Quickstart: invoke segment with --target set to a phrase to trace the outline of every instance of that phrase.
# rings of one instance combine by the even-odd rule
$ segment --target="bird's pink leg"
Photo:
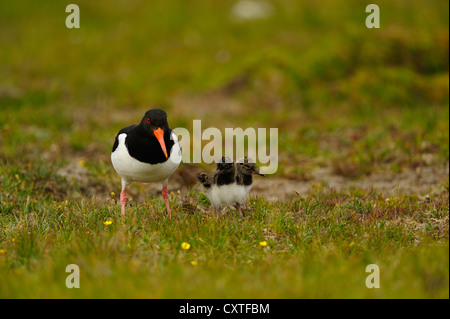
[[[238,203],[237,202],[234,206],[238,211],[239,212],[239,216],[241,217],[245,217],[241,209],[241,205]]]
[[[126,191],[125,193],[125,188],[123,188],[120,194],[121,208],[121,212],[122,216],[125,216],[125,208],[127,200]]]
[[[163,197],[165,202],[167,211],[169,216],[169,219],[171,219],[171,210],[169,205],[168,198],[167,185],[163,185],[162,194]]]

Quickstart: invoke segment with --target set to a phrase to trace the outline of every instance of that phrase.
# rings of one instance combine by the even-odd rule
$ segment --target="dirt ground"
[[[255,181],[252,189],[253,195],[263,196],[268,200],[283,200],[296,195],[295,191],[300,194],[304,194],[310,191],[313,187],[318,185],[325,186],[338,190],[352,186],[364,189],[376,189],[390,194],[396,192],[421,194],[442,188],[442,184],[449,180],[449,167],[448,163],[444,166],[419,167],[415,170],[405,169],[400,173],[394,174],[385,172],[381,173],[374,173],[359,179],[351,179],[332,174],[329,168],[318,169],[310,173],[313,176],[311,181],[304,181],[288,180],[280,178],[276,178],[259,179]]]
[[[355,187],[365,189],[375,189],[389,194],[402,193],[415,193],[422,196],[432,192],[442,190],[445,182],[449,180],[449,162],[444,165],[439,165],[420,167],[414,169],[403,169],[402,173],[385,172],[373,173],[358,179],[354,179],[334,174],[331,168],[319,168],[309,172],[310,179],[308,181],[283,178],[276,175],[266,175],[266,177],[255,176],[251,193],[252,197],[259,197],[271,201],[283,201],[293,197],[306,194],[318,187],[325,187],[337,190],[349,187]],[[82,188],[79,194],[83,197],[95,197],[100,200],[109,197],[111,192],[120,193],[120,178],[116,176],[99,181],[87,168],[80,165],[78,161],[73,161],[57,171],[57,175],[66,177],[69,182],[75,182]],[[180,167],[169,180],[168,191],[175,192],[188,193],[190,189],[201,189],[196,180],[197,173],[201,171],[196,165],[186,164]],[[128,187],[127,191],[129,199],[139,201],[144,200],[147,196],[161,193],[161,187],[158,183],[150,184],[134,183]]]

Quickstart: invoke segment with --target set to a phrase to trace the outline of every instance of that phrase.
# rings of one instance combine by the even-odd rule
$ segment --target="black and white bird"
[[[227,157],[222,157],[218,163],[216,172],[211,174],[205,173],[198,174],[197,178],[203,186],[206,195],[214,207],[216,211],[221,208],[229,206],[233,206],[240,211],[240,206],[247,197],[252,186],[253,180],[252,175],[257,174],[263,176],[259,171],[255,163],[247,157],[240,159],[237,163],[233,163],[231,159]]]
[[[252,187],[253,181],[253,175],[259,175],[264,177],[265,175],[259,172],[258,168],[254,160],[246,156],[246,157],[239,159],[236,164],[235,184],[236,190],[234,193],[236,194],[235,201],[236,202],[235,206],[240,212],[240,206],[244,201],[247,197]]]
[[[125,209],[127,198],[125,189],[127,185],[133,182],[140,182],[144,183],[157,182],[162,183],[162,195],[164,199],[169,217],[171,219],[171,212],[168,200],[168,194],[167,190],[168,178],[172,175],[179,165],[182,159],[180,146],[176,134],[169,128],[166,111],[158,109],[152,109],[147,111],[139,124],[132,125],[121,129],[117,135],[112,149],[111,158],[112,164],[115,170],[122,180],[122,187],[120,195],[121,207],[121,213],[125,216]]]
[[[199,173],[197,178],[203,186],[205,191],[205,194],[208,198],[216,210],[222,207],[234,204],[233,199],[233,185],[235,181],[235,166],[231,159],[227,157],[222,157],[218,162],[216,172],[208,174],[209,173]]]

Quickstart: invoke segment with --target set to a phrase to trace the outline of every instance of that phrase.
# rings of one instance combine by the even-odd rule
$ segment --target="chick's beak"
[[[153,131],[153,132],[155,136],[160,144],[162,150],[166,158],[168,158],[168,156],[164,140],[164,131],[160,128],[157,129]]]
[[[257,170],[256,170],[252,173],[255,175],[259,175],[263,177],[265,177],[265,175],[261,173]]]

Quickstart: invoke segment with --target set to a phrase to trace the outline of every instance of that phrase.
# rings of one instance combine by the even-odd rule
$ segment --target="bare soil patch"
[[[259,178],[255,180],[252,192],[254,196],[261,196],[271,201],[284,200],[294,196],[297,196],[295,192],[302,194],[306,194],[315,187],[326,187],[338,190],[350,187],[355,187],[365,189],[376,189],[383,192],[390,193],[396,192],[409,193],[416,193],[420,194],[432,191],[435,189],[442,188],[444,183],[449,180],[449,163],[445,165],[440,165],[425,167],[420,167],[414,170],[410,169],[405,169],[400,173],[393,173],[387,172],[373,173],[360,179],[352,179],[333,174],[331,168],[325,168],[317,169],[311,172],[311,181],[294,180],[275,177]]]
[[[325,187],[337,190],[353,187],[364,189],[375,189],[388,194],[397,193],[412,193],[423,194],[441,190],[449,179],[449,162],[444,165],[437,165],[421,167],[414,169],[403,169],[401,173],[386,172],[386,171],[375,173],[356,179],[334,174],[331,167],[319,168],[309,172],[310,179],[306,181],[286,178],[275,175],[268,175],[264,177],[255,176],[251,196],[263,198],[269,201],[283,201],[312,191],[318,187]],[[120,178],[116,176],[108,177],[102,180],[92,174],[88,168],[79,166],[79,161],[75,160],[57,171],[57,175],[63,176],[70,182],[75,182],[80,188],[76,194],[66,194],[70,197],[95,197],[100,200],[110,197],[111,192],[120,193]],[[190,189],[201,189],[195,177],[202,169],[192,164],[182,164],[170,179],[168,187],[169,191],[174,192],[188,193]],[[161,185],[157,183],[151,184],[134,183],[128,187],[127,192],[130,201],[144,201],[148,196],[159,195],[161,191]],[[111,169],[111,175],[115,173]]]

